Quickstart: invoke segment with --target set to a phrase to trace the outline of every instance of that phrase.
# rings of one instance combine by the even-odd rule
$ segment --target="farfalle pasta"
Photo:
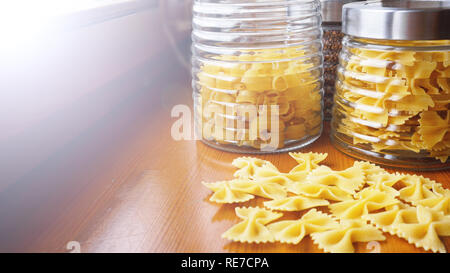
[[[245,192],[237,188],[232,185],[234,180],[230,181],[224,181],[211,183],[207,183],[203,182],[202,184],[214,192],[214,194],[208,199],[212,202],[221,203],[234,203],[245,202],[256,197],[253,195]]]
[[[329,200],[336,201],[353,200],[352,195],[336,186],[307,182],[297,183],[288,186],[286,191],[299,195],[316,198],[321,198]]]
[[[289,220],[279,221],[271,224],[267,226],[269,230],[274,236],[276,241],[284,243],[298,244],[304,237],[312,233],[317,232],[321,232],[334,229],[339,228],[339,223],[334,219],[328,215],[319,211],[312,209],[297,220]]]
[[[322,118],[321,71],[319,65],[320,59],[310,57],[314,50],[319,50],[313,48],[308,51],[302,47],[298,47],[257,50],[242,50],[236,55],[228,55],[216,56],[211,59],[203,59],[200,63],[194,82],[198,91],[195,95],[196,115],[200,133],[205,140],[218,145],[230,145],[261,149],[280,149],[291,142],[317,138],[322,128]]]
[[[430,179],[426,178],[422,176],[412,175],[396,175],[402,177],[395,186],[399,189],[398,191],[399,199],[405,202],[410,203],[414,205],[420,205],[431,208],[440,211],[445,214],[450,214],[450,190],[443,188],[442,185]]]
[[[441,212],[445,215],[450,215],[450,195],[446,194],[447,195],[440,195],[442,196],[437,195],[430,197],[426,199],[417,201],[415,205],[420,205],[426,207],[433,209],[432,210]]]
[[[233,160],[232,165],[238,169],[234,174],[235,177],[240,178],[252,178],[259,173],[260,170],[268,170],[278,172],[278,170],[271,162],[264,160],[256,158],[248,157],[240,157]]]
[[[447,215],[450,214],[450,191],[437,182],[422,176],[396,173],[392,174],[386,172],[378,174],[369,175],[367,179],[368,188],[379,190],[397,198],[402,201],[416,206],[420,205],[440,211]]]
[[[229,240],[245,243],[262,243],[275,242],[293,244],[300,244],[306,236],[310,236],[315,244],[321,249],[327,252],[355,252],[353,243],[385,240],[383,231],[402,238],[414,245],[435,252],[446,252],[445,246],[439,237],[450,235],[450,191],[438,182],[422,176],[398,173],[390,173],[378,166],[369,162],[357,161],[349,168],[339,171],[321,165],[327,154],[313,153],[290,153],[290,157],[298,163],[287,173],[281,171],[269,161],[251,157],[236,158],[232,164],[238,169],[234,174],[235,179],[203,184],[214,193],[209,197],[209,201],[222,204],[244,203],[259,197],[265,198],[259,205],[265,207],[235,207],[236,216],[242,220],[224,233],[222,237]],[[294,212],[304,216],[292,219]]]
[[[368,188],[376,190],[382,192],[386,193],[391,196],[396,197],[400,195],[399,191],[395,188],[393,187],[397,184],[404,178],[404,176],[399,174],[392,174],[386,172],[382,173],[369,175],[367,175],[367,183],[369,187]]]
[[[342,171],[334,171],[329,168],[330,167],[322,166],[310,172],[307,178],[308,182],[316,184],[329,185],[333,185],[350,194],[354,194],[358,190],[364,185],[365,173],[359,168],[354,166]]]
[[[445,168],[450,151],[449,141],[450,137],[450,99],[449,52],[442,49],[443,45],[449,47],[450,41],[395,41],[348,38],[344,39],[343,57],[340,64],[339,77],[336,88],[333,128],[333,138],[337,146],[356,156],[375,159],[386,164],[405,167],[438,168]]]
[[[280,185],[276,183],[261,181],[254,181],[242,179],[232,179],[234,180],[209,183],[202,182],[205,186],[215,193],[209,198],[210,201],[218,203],[233,203],[244,202],[254,198],[254,196],[258,196],[270,199],[281,199],[287,197],[287,191]]]
[[[327,156],[326,152],[322,154],[309,152],[311,153],[289,153],[290,156],[298,162],[298,165],[293,168],[287,173],[282,173],[271,163],[267,161],[255,158],[247,157],[240,157],[235,159],[232,163],[234,167],[239,168],[234,174],[235,177],[242,178],[249,178],[252,180],[256,180],[260,182],[267,182],[280,184],[288,190],[288,191],[294,189],[299,184],[305,182],[306,178],[310,171],[320,166],[317,164],[323,161]]]
[[[268,242],[273,242],[275,239],[272,233],[267,229],[266,224],[267,224],[281,217],[283,214],[274,212],[261,208],[255,207],[243,208],[238,207],[235,210],[238,217],[242,219],[242,221],[232,227],[224,233],[221,237],[234,241],[253,243]]]
[[[267,182],[261,181],[253,181],[241,179],[238,179],[231,182],[232,188],[239,191],[258,196],[271,199],[278,199],[283,198],[287,196],[287,191],[280,185],[276,183]]]
[[[297,161],[298,165],[291,170],[290,173],[292,173],[304,171],[311,171],[319,167],[319,163],[326,159],[328,155],[327,153],[315,153],[311,152],[307,153],[300,153],[290,152],[289,154],[291,157]]]
[[[364,215],[368,214],[373,211],[376,211],[398,204],[399,202],[396,198],[385,192],[382,192],[375,189],[368,188],[363,190],[355,195],[356,200],[350,200],[344,201],[337,203],[331,204],[329,207],[332,214],[341,219],[360,219]]]
[[[417,204],[418,201],[437,196],[440,192],[444,194],[445,190],[440,187],[440,185],[433,181],[422,176],[412,175],[403,175],[402,180],[400,178],[398,187],[400,188],[399,193],[399,198],[406,202]]]
[[[361,169],[364,173],[366,177],[387,173],[384,169],[372,163],[365,161],[355,161],[353,165],[355,167]]]
[[[441,212],[421,206],[400,209],[395,209],[388,211],[364,216],[364,218],[368,220],[375,225],[385,231],[405,239],[410,243],[415,245],[417,247],[421,247],[427,250],[431,250],[434,252],[446,253],[445,247],[439,238],[439,236],[450,236],[450,215],[446,216]]]
[[[291,169],[287,175],[291,179],[291,183],[286,184],[286,189],[291,192],[298,194],[298,186],[302,185],[305,181],[310,171],[319,167],[319,163],[326,159],[328,155],[327,153],[315,153],[311,152],[307,153],[298,153],[292,152],[288,154],[299,164]]]
[[[278,199],[264,202],[264,206],[272,210],[287,211],[299,211],[315,207],[324,206],[330,205],[328,201],[324,199],[305,197],[307,196],[296,195],[298,196],[292,196],[281,199]]]
[[[343,253],[353,253],[354,251],[353,242],[361,242],[382,241],[387,238],[383,235],[381,231],[374,227],[365,223],[364,221],[357,219],[359,220],[351,220],[341,221],[339,227],[331,230],[320,232],[316,232],[311,234],[314,243],[326,252]]]

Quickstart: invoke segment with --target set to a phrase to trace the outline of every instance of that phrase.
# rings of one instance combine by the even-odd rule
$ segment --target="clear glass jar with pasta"
[[[343,5],[343,31],[346,35],[343,40],[343,48],[340,55],[332,124],[332,141],[338,149],[352,156],[392,167],[431,170],[449,168],[450,142],[450,19],[450,1],[373,1]]]
[[[193,80],[196,132],[206,144],[225,151],[256,153],[267,153],[294,150],[312,142],[320,136],[322,129],[322,57],[320,4],[318,0],[262,0],[254,1],[221,0],[195,0],[193,8],[193,70]]]

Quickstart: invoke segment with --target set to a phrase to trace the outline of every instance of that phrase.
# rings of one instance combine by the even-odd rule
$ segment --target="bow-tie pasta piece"
[[[439,238],[439,236],[450,236],[450,216],[445,215],[441,212],[430,209],[422,206],[414,207],[401,209],[397,209],[380,213],[367,215],[364,218],[386,231],[405,239],[410,243],[418,247],[419,247],[436,252],[446,253],[446,250],[444,245]]]
[[[422,146],[428,149],[432,149],[435,145],[443,140],[445,135],[449,132],[450,124],[450,112],[445,113],[445,117],[441,117],[436,111],[426,111],[421,113],[419,121],[420,127],[418,130],[418,134],[421,136],[420,139],[422,141],[421,146]]]
[[[299,211],[315,207],[324,206],[330,205],[327,200],[321,199],[311,198],[298,195],[299,196],[293,196],[264,202],[264,206],[272,210],[287,211]]]
[[[414,204],[424,199],[432,198],[437,196],[441,196],[445,192],[449,191],[444,190],[441,185],[434,181],[425,177],[416,175],[403,175],[402,179],[399,182],[399,187],[401,187],[399,191],[399,198],[404,201]]]
[[[258,170],[263,169],[271,170],[277,172],[278,172],[278,170],[271,162],[257,158],[249,157],[240,157],[235,159],[234,159],[232,163],[233,166],[239,169],[234,173],[234,177],[239,178],[253,178],[253,177]]]
[[[261,181],[272,182],[277,183],[283,186],[287,189],[292,188],[292,185],[301,182],[305,182],[310,170],[318,167],[318,164],[326,158],[327,154],[309,153],[296,153],[289,153],[291,157],[295,159],[299,164],[295,167],[288,173],[281,173],[275,168],[265,167],[255,169],[253,177]]]
[[[433,210],[442,212],[445,215],[450,215],[450,195],[446,194],[448,195],[436,196],[432,197],[418,201],[417,201],[416,205],[420,205],[426,207],[427,207]]]
[[[437,65],[438,64],[434,61],[428,61],[417,59],[416,63],[415,61],[415,66],[405,66],[405,70],[400,70],[399,76],[403,78],[420,79],[428,79],[431,77],[431,73],[436,69]],[[415,55],[420,57],[420,54]]]
[[[339,228],[339,223],[330,216],[315,209],[313,209],[304,214],[299,220],[288,220],[276,222],[269,225],[267,227],[274,236],[276,241],[283,243],[298,244],[306,236],[314,232],[319,232]]]
[[[242,221],[232,227],[224,233],[222,234],[222,238],[224,238],[233,241],[253,243],[257,243],[274,242],[275,240],[273,234],[269,231],[265,225],[281,217],[283,214],[274,212],[262,208],[254,207],[245,207],[241,208],[239,207],[235,209],[236,214]]]
[[[385,172],[384,173],[369,175],[367,177],[367,181],[366,181],[369,186],[370,189],[378,190],[379,191],[384,192],[392,196],[397,196],[400,194],[399,191],[394,188],[394,184],[395,185],[405,176],[398,174],[392,174]]]
[[[307,183],[295,183],[291,185],[287,188],[288,191],[298,195],[303,195],[309,197],[315,198],[319,198],[336,201],[353,200],[352,196],[348,193],[344,191],[336,186],[326,186],[328,185],[310,183],[306,182]]]
[[[275,183],[279,184],[284,187],[288,187],[290,185],[297,182],[304,181],[306,178],[307,174],[305,173],[293,173],[295,174],[285,173],[279,172],[278,170],[274,170],[269,168],[261,168],[257,170],[256,169],[253,179],[256,180],[263,182],[268,182]]]
[[[264,183],[275,183],[280,185],[284,187],[284,188],[288,188],[291,184],[295,183],[295,180],[300,179],[302,179],[297,176],[293,177],[291,175],[282,173],[277,173],[266,171],[268,172],[264,171],[264,176],[256,176],[254,181],[258,181]]]
[[[399,221],[398,218],[400,217],[399,212],[401,210],[406,208],[410,208],[411,207],[402,204],[398,206],[394,206],[389,209],[386,209],[386,211],[381,212],[362,215],[362,219],[368,221],[379,229],[392,235],[396,235],[396,232],[394,228],[393,229],[393,224]]]
[[[446,189],[440,184],[430,179],[415,175],[404,175],[403,179],[400,182],[402,187],[399,191],[399,198],[414,205],[420,205],[434,209],[442,212],[445,214],[450,214],[450,191]]]
[[[341,221],[340,226],[329,231],[311,233],[311,237],[316,245],[317,244],[319,248],[327,252],[336,253],[353,253],[354,251],[353,242],[360,242],[381,241],[386,239],[382,232],[374,227],[367,224],[361,220],[348,220],[346,221]]]
[[[328,154],[326,153],[315,153],[311,152],[307,153],[298,153],[290,152],[289,154],[291,157],[297,161],[298,165],[291,170],[290,173],[298,172],[303,171],[310,171],[319,167],[319,163],[326,159],[326,158]]]
[[[276,183],[260,181],[254,181],[239,179],[241,180],[234,180],[231,184],[231,188],[238,191],[243,192],[270,199],[279,199],[287,197],[287,191],[280,185]]]
[[[366,176],[371,176],[380,174],[387,173],[384,169],[376,165],[366,161],[355,161],[353,166],[362,170]]]
[[[303,171],[299,172],[289,173],[285,174],[285,177],[289,179],[291,181],[285,186],[289,186],[296,183],[302,183],[306,182],[307,174],[308,176],[309,172]]]
[[[283,186],[293,183],[293,179],[299,179],[298,175],[286,174],[279,171],[271,162],[257,158],[249,157],[240,157],[235,159],[232,163],[232,165],[239,169],[234,174],[235,177],[240,178],[245,178],[262,182],[270,182],[279,184]]]
[[[292,152],[288,154],[297,161],[298,165],[291,169],[289,173],[276,173],[273,171],[265,169],[261,169],[259,172],[259,177],[271,177],[266,179],[266,180],[278,183],[282,185],[289,191],[293,192],[292,189],[295,188],[295,184],[299,184],[305,182],[308,175],[311,170],[317,168],[319,163],[327,157],[326,153],[323,154],[310,152],[308,153]]]
[[[336,186],[346,192],[350,194],[354,194],[358,190],[362,188],[365,182],[365,176],[364,171],[359,168],[354,166],[342,171],[333,171],[328,167],[324,166],[320,166],[312,171],[307,177],[307,181],[311,183],[327,185],[332,185]]]
[[[333,215],[341,219],[359,219],[363,216],[373,211],[375,211],[398,204],[399,202],[396,198],[384,192],[368,188],[355,195],[358,200],[352,200],[344,201],[330,205],[329,208]]]
[[[254,198],[254,195],[246,193],[232,187],[231,185],[234,181],[220,181],[222,182],[207,183],[203,182],[201,183],[215,193],[208,199],[212,202],[221,203],[234,203],[245,202]]]

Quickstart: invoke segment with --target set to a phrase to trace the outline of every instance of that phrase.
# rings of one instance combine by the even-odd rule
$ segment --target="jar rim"
[[[379,39],[363,38],[354,36],[346,35],[343,39],[343,45],[346,46],[353,45],[357,47],[362,47],[375,50],[384,50],[407,51],[449,51],[450,47],[450,40],[399,40]]]
[[[343,25],[342,32],[348,35],[364,38],[376,39],[399,40],[443,40],[450,39],[450,19],[450,1],[442,0],[430,0],[424,1],[406,0],[402,1],[390,0],[377,1],[356,2],[343,5],[342,15]]]

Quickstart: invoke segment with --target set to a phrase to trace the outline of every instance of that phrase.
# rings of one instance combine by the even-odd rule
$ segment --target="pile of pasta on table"
[[[202,184],[214,192],[209,200],[218,203],[244,203],[257,197],[265,198],[264,207],[235,207],[235,213],[242,220],[223,233],[221,237],[234,241],[244,243],[266,243],[277,242],[291,244],[299,244],[308,234],[318,247],[326,252],[355,252],[353,242],[369,242],[386,240],[383,231],[402,238],[417,247],[436,252],[447,252],[439,236],[450,236],[450,191],[435,181],[421,176],[397,173],[393,174],[371,163],[356,161],[353,166],[339,172],[321,164],[328,154],[311,153],[289,153],[298,164],[287,173],[280,172],[271,162],[257,158],[247,157],[236,158],[231,164],[237,168],[233,180]],[[309,210],[298,219],[290,220],[279,220],[284,212]],[[324,207],[323,212],[315,207]]]

